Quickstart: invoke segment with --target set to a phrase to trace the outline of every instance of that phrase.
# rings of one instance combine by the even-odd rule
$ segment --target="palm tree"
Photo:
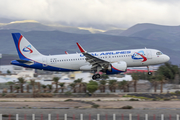
[[[26,85],[27,93],[29,93],[29,84]]]
[[[60,88],[61,86],[60,90],[61,88],[61,93],[65,92],[64,91],[65,86],[64,88],[65,83],[59,83]]]
[[[120,82],[119,81],[118,87],[119,85],[119,88],[124,90],[124,92],[125,92],[129,91],[127,89],[128,81],[124,80]]]
[[[104,74],[102,74],[101,77],[102,80],[100,80],[100,84],[99,88],[100,86],[100,91],[103,92],[105,92],[106,86],[107,81],[106,80],[110,77],[108,75]]]
[[[42,87],[44,91],[45,94],[46,92],[46,88],[47,86],[46,85],[42,85]]]
[[[41,93],[41,83],[40,82],[36,82],[38,88],[38,92]]]
[[[163,84],[166,83],[166,80],[164,80],[164,76],[162,75],[157,75],[157,79],[161,86],[160,89],[161,87],[160,91],[161,89],[160,93],[163,93]]]
[[[82,82],[82,78],[78,78],[80,79],[74,80],[75,85],[78,86],[78,92],[81,93],[83,89],[82,88],[84,87],[84,83]]]
[[[152,83],[154,87],[154,91],[156,94],[158,83],[159,83],[157,77],[158,76],[152,76],[150,80],[151,84]]]
[[[69,86],[71,87],[71,90],[73,90],[73,93],[76,93],[76,84],[75,83],[71,83]]]
[[[15,87],[16,91],[17,89],[16,93],[20,93],[19,92],[20,87],[17,85]]]
[[[116,92],[117,82],[117,80],[109,80],[109,88],[111,92]]]
[[[107,81],[105,80],[101,80],[99,81],[100,83],[99,88],[102,93],[106,92],[105,91]]]
[[[14,82],[7,82],[8,85],[10,85],[10,93],[12,93],[13,92],[13,88]]]
[[[32,84],[32,88],[33,98],[35,95],[34,96],[35,89],[35,85],[36,83],[34,79],[31,79],[30,82],[31,86]]]
[[[50,93],[52,90],[52,85],[50,85],[48,84],[47,86],[49,90]]]
[[[53,80],[56,86],[55,93],[59,92],[58,91],[58,82],[60,78],[58,77],[53,77]]]
[[[139,77],[137,73],[133,73],[132,76],[132,78],[134,82],[134,92],[137,92],[137,82],[139,79]]]
[[[25,92],[23,90],[23,84],[25,83],[25,79],[23,77],[19,77],[18,79],[21,87],[20,87],[21,89],[21,93]]]

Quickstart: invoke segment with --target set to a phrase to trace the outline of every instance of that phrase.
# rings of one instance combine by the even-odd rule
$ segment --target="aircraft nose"
[[[167,55],[166,54],[164,59],[166,63],[167,62],[170,60],[170,57]]]

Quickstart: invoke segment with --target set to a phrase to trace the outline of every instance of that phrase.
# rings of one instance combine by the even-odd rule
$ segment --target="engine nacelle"
[[[119,73],[124,72],[127,70],[127,63],[123,61],[118,61],[120,62],[111,63],[113,64],[109,65],[108,70],[107,68],[106,74],[115,74]]]

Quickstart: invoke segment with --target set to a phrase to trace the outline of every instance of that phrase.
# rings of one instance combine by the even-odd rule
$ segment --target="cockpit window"
[[[157,52],[156,55],[162,55],[162,52]]]

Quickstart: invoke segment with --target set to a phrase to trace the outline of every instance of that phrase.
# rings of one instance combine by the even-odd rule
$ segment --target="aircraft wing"
[[[90,54],[82,48],[80,44],[78,42],[77,44],[82,54],[86,57],[86,61],[90,63],[92,65],[92,69],[95,70],[98,68],[96,67],[101,67],[103,69],[107,69],[110,64],[110,62],[104,60],[96,57]]]

